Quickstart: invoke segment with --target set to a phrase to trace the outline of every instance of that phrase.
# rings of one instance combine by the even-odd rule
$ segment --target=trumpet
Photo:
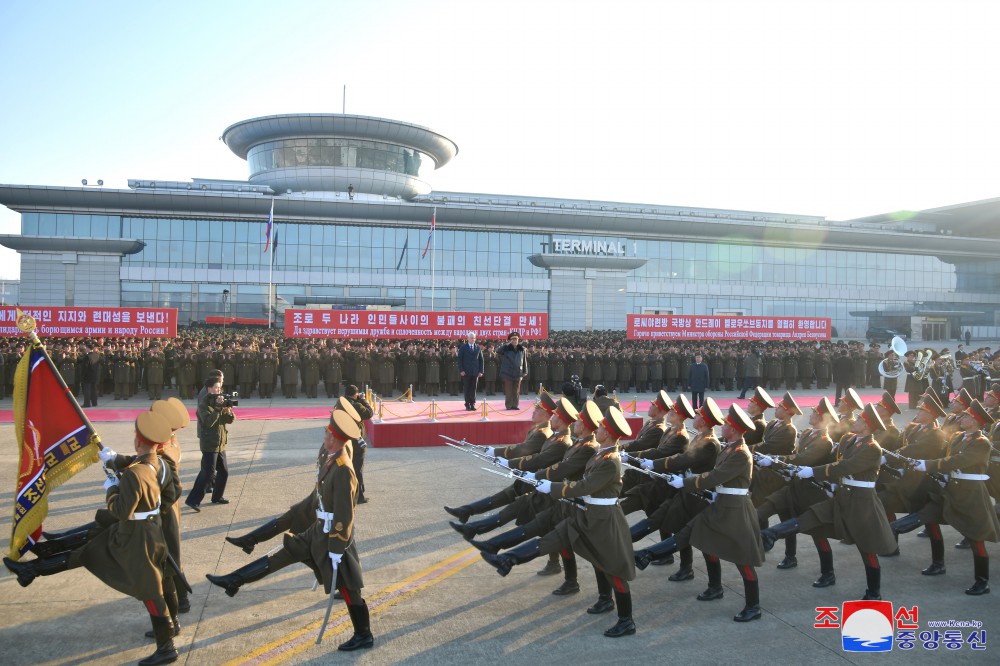
[[[879,374],[887,379],[895,379],[908,373],[900,360],[904,357],[907,351],[907,346],[901,337],[896,336],[892,338],[890,345],[891,350],[896,354],[897,359],[884,359],[879,363],[878,368]],[[918,353],[918,363],[920,356]]]

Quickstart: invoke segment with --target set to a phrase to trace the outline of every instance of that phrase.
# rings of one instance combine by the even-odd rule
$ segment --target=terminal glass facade
[[[393,144],[368,140],[337,138],[298,138],[265,142],[255,146],[249,150],[247,158],[252,176],[270,170],[294,167],[353,167],[393,172],[419,177],[426,164],[430,171],[434,166],[433,159],[415,150]]]

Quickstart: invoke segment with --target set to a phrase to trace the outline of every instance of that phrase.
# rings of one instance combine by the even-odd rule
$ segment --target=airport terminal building
[[[840,222],[800,215],[613,202],[435,191],[428,182],[434,170],[445,166],[459,152],[455,142],[427,128],[396,120],[341,114],[295,114],[257,118],[236,123],[223,132],[224,143],[250,166],[248,181],[197,179],[185,183],[130,179],[128,189],[0,185],[0,203],[22,215],[21,234],[0,236],[0,243],[21,253],[20,302],[24,305],[177,307],[181,325],[217,316],[266,318],[271,297],[288,306],[548,313],[550,329],[624,329],[627,313],[830,317],[837,336],[862,338],[870,325],[901,329],[915,340],[951,339],[964,328],[995,335],[1000,317],[1000,200],[981,201],[905,214],[891,214]],[[273,205],[277,246],[271,266],[263,250],[265,226]],[[425,253],[432,217],[435,221],[432,251]]]

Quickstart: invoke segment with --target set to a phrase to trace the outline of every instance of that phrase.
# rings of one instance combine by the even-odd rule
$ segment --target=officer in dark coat
[[[687,388],[691,393],[691,399],[692,407],[697,410],[701,405],[705,398],[704,394],[710,384],[710,376],[709,367],[703,361],[703,356],[699,353],[695,355],[694,363],[690,364],[687,371],[687,379],[686,384]]]

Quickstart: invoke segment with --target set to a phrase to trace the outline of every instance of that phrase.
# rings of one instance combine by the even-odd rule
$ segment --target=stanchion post
[[[632,409],[632,415],[635,416],[637,412],[637,395],[635,395],[633,400]]]
[[[409,386],[408,394],[408,398],[407,402],[410,403],[414,402],[413,397],[413,386],[411,383]]]
[[[377,403],[377,408],[376,417],[373,422],[376,423],[381,423],[383,419],[383,407],[384,403],[381,399]]]
[[[487,421],[489,420],[487,415],[488,411],[488,403],[484,400],[482,403],[482,416],[480,421]]]
[[[436,415],[436,401],[432,398],[430,409],[430,418],[428,422],[433,423],[437,422]]]

